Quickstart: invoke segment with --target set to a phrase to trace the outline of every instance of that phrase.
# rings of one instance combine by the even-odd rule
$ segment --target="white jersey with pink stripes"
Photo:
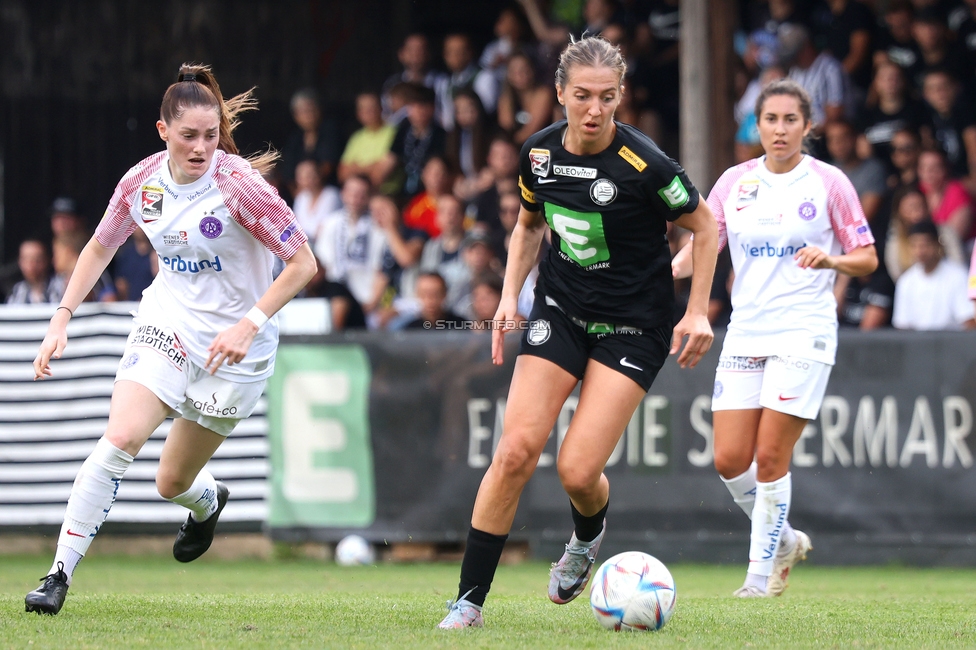
[[[804,155],[797,166],[785,174],[770,173],[761,157],[728,169],[715,184],[707,200],[719,224],[720,248],[728,243],[735,275],[731,296],[733,310],[722,353],[728,356],[795,356],[833,365],[836,352],[837,328],[836,303],[833,293],[835,270],[801,269],[793,256],[804,246],[816,246],[832,256],[875,243],[856,192],[846,175],[835,167]]]
[[[95,235],[99,243],[110,248],[121,246],[137,227],[144,231],[157,253],[159,273],[144,293],[139,308],[139,320],[168,325],[177,332],[193,363],[203,367],[209,354],[207,348],[217,334],[238,322],[255,304],[272,283],[273,256],[288,260],[307,240],[292,212],[276,192],[244,158],[217,150],[207,173],[189,185],[177,185],[171,176],[166,151],[150,156],[129,170],[118,185]],[[216,375],[238,382],[260,381],[272,375],[278,339],[277,319],[273,318],[258,332],[244,361],[232,366],[222,365]]]

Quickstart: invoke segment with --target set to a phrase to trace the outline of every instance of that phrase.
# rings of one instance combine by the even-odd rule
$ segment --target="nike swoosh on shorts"
[[[784,397],[781,393],[778,398],[781,401],[788,401],[793,400],[798,398],[799,396],[788,397]]]
[[[626,361],[626,356],[620,359],[620,364],[624,366],[629,367],[640,371],[644,370],[640,367]]]

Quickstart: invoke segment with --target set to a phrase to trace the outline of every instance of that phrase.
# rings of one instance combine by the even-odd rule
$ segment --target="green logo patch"
[[[667,204],[672,210],[683,206],[688,203],[690,197],[687,190],[683,185],[679,177],[675,176],[671,183],[666,187],[658,190],[658,194]]]
[[[544,203],[546,219],[549,225],[560,237],[560,250],[583,267],[608,260],[610,256],[604,231],[602,214],[597,212],[579,212],[547,202]]]

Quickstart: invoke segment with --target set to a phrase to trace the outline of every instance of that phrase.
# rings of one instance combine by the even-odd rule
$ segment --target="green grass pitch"
[[[81,563],[64,609],[56,618],[24,613],[23,598],[49,566],[44,559],[0,557],[0,648],[52,647],[81,648],[424,648],[896,648],[976,648],[976,569],[852,568],[801,566],[794,573],[789,590],[780,599],[736,600],[729,596],[741,583],[744,567],[683,565],[671,566],[678,587],[678,605],[671,623],[657,633],[614,633],[603,630],[593,618],[585,595],[567,606],[554,606],[546,598],[548,564],[536,563],[500,567],[485,612],[485,629],[448,632],[434,630],[457,583],[458,568],[456,564],[399,565],[347,568],[311,561],[202,561],[182,566],[171,559],[95,556]]]

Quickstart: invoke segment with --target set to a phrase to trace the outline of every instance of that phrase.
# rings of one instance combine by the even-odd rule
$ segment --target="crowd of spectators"
[[[680,0],[521,0],[500,7],[493,34],[409,34],[397,50],[399,65],[384,82],[355,96],[356,131],[344,134],[310,89],[297,90],[290,105],[295,130],[281,146],[282,156],[273,179],[307,233],[322,268],[303,295],[330,301],[334,329],[361,327],[390,330],[423,327],[425,322],[463,323],[489,320],[497,307],[509,241],[518,214],[517,171],[520,145],[533,133],[564,116],[551,84],[559,53],[572,33],[600,34],[623,49],[628,63],[624,97],[616,118],[639,127],[673,157],[677,153]],[[737,72],[735,156],[740,162],[762,154],[753,110],[762,86],[783,76],[797,80],[811,94],[814,128],[809,152],[841,168],[855,185],[875,237],[881,265],[869,278],[839,278],[836,287],[840,323],[860,328],[953,329],[976,326],[967,293],[966,264],[976,235],[976,0],[742,0],[735,39]],[[18,283],[0,287],[9,303],[56,302],[84,240],[84,226],[69,199],[57,199],[51,211],[52,256],[46,239],[29,239],[20,246]],[[132,237],[113,265],[115,281],[103,277],[90,298],[97,300],[137,299],[158,269],[146,238]],[[732,271],[727,259],[720,261],[709,314],[715,326],[727,324]],[[531,273],[520,298],[520,312],[528,316],[536,271]],[[669,234],[675,249],[683,243],[683,232]],[[687,286],[678,282],[679,307]]]

